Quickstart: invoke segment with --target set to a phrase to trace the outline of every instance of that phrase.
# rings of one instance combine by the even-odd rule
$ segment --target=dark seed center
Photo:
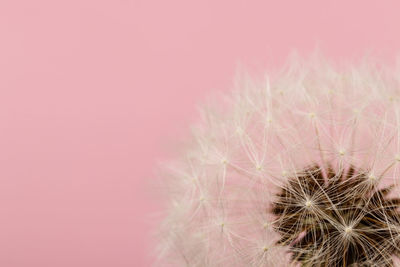
[[[400,198],[389,198],[388,196],[393,186],[378,189],[377,179],[371,179],[367,172],[350,167],[346,172],[335,172],[330,166],[324,171],[317,166],[306,169],[290,178],[286,186],[282,188],[272,206],[272,213],[278,216],[273,228],[282,236],[277,244],[289,246],[292,254],[292,261],[300,263],[304,266],[379,266],[386,267],[393,266],[393,256],[400,256],[400,214],[398,208],[400,204]]]

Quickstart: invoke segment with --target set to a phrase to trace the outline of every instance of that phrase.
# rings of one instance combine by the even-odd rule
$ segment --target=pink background
[[[237,62],[259,69],[267,65],[279,64],[294,47],[304,55],[313,50],[317,44],[326,55],[335,58],[354,58],[369,50],[390,61],[398,53],[400,45],[400,21],[398,1],[324,1],[318,0],[288,1],[148,0],[0,0],[0,267],[91,267],[150,266],[152,261],[150,231],[155,222],[152,216],[159,204],[149,188],[156,162],[166,154],[165,144],[177,134],[184,132],[185,125],[196,116],[196,106],[210,91],[230,89]]]

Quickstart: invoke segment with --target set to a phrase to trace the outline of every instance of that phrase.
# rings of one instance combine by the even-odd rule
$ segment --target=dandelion
[[[160,266],[334,266],[400,266],[400,104],[400,73],[370,64],[363,64],[341,68],[319,61],[310,60],[309,62],[294,62],[281,72],[267,75],[264,79],[253,79],[245,75],[236,81],[234,91],[215,104],[203,108],[201,122],[194,126],[191,140],[180,157],[169,164],[164,176],[168,191],[166,215],[161,226],[158,250]]]

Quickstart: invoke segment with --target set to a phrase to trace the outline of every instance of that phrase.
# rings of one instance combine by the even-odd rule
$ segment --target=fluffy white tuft
[[[368,172],[371,183],[379,188],[394,184],[392,195],[399,198],[400,155],[400,75],[392,70],[388,70],[368,64],[339,68],[325,62],[293,63],[280,73],[267,75],[262,79],[255,80],[246,75],[238,78],[233,93],[222,98],[217,105],[211,105],[203,109],[201,122],[194,127],[192,140],[181,157],[169,164],[164,175],[168,193],[167,212],[160,229],[158,252],[160,266],[300,266],[300,262],[292,261],[290,247],[276,242],[282,237],[275,229],[277,217],[269,210],[277,195],[287,182],[307,167],[312,165],[325,166],[329,165],[338,173],[344,173],[351,165]],[[338,237],[338,245],[358,238],[356,226],[348,225],[337,225],[344,233]],[[299,197],[299,204],[309,211],[313,209],[313,199]],[[399,229],[392,229],[397,234]]]

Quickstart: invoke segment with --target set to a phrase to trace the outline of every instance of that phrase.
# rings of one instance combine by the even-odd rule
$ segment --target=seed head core
[[[321,267],[326,266],[338,267],[355,266],[368,266],[393,267],[393,257],[400,257],[400,198],[389,198],[388,196],[393,186],[378,189],[376,184],[370,183],[371,175],[360,169],[350,166],[347,171],[335,172],[330,166],[324,171],[317,165],[297,173],[295,177],[289,178],[286,186],[282,187],[272,206],[272,213],[278,216],[273,226],[281,237],[277,244],[290,247],[293,262],[301,263],[301,266]],[[298,205],[303,198],[303,205]]]

